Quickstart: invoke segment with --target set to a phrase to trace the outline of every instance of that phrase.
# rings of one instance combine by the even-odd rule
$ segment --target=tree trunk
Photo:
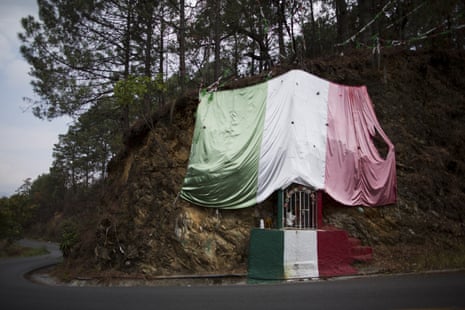
[[[370,3],[368,3],[372,0],[358,0],[358,4],[359,18],[360,22],[359,29],[360,29],[366,25],[370,20]],[[371,26],[366,30],[362,33],[361,32],[360,38],[363,43],[372,43],[370,42],[369,42],[371,35]]]
[[[278,9],[278,34],[279,54],[279,59],[285,59],[286,57],[286,52],[284,40],[284,32],[285,14],[285,1],[276,0],[276,5]]]
[[[234,74],[237,78],[239,75],[239,70],[240,56],[239,41],[237,35],[238,34],[234,34]]]
[[[214,21],[214,55],[215,59],[214,64],[214,79],[218,79],[221,74],[221,0],[214,0],[213,3],[213,11],[212,17]]]
[[[130,0],[128,3],[128,8],[126,20],[126,25],[124,43],[124,78],[126,81],[129,77],[130,71],[129,73],[130,67],[130,51],[131,35],[132,13],[132,6]],[[129,120],[129,102],[124,102],[121,108],[121,114],[122,112],[121,119],[122,129],[123,133],[127,133],[130,125]],[[123,140],[125,135],[123,134]]]
[[[180,24],[178,36],[179,42],[179,79],[181,91],[181,95],[185,94],[186,71],[185,55],[186,51],[185,33],[186,29],[185,22],[186,24],[185,17],[185,0],[180,0],[179,4],[180,16]]]
[[[317,53],[316,44],[316,26],[315,22],[314,13],[313,0],[310,0],[311,26],[311,32],[310,49],[310,53],[311,57],[315,57]]]
[[[159,51],[159,71],[158,73],[163,82],[164,80],[164,60],[165,62],[164,55],[164,36],[166,24],[165,25],[164,12],[165,12],[163,3],[160,6],[160,30]],[[165,102],[164,94],[162,92],[160,95],[159,102],[160,106],[164,106]]]
[[[151,4],[147,5],[147,11],[143,13],[146,14],[146,35],[145,50],[144,71],[144,75],[151,80],[152,76],[152,53],[153,43],[152,39],[153,35],[153,25],[154,23],[153,16],[154,8]],[[151,122],[152,106],[152,102],[153,90],[151,86],[152,85],[148,85],[148,90],[144,98],[144,113],[146,118]]]
[[[343,42],[347,37],[347,25],[348,27],[347,18],[347,5],[345,0],[335,0],[336,9],[337,29],[337,41],[339,42]]]

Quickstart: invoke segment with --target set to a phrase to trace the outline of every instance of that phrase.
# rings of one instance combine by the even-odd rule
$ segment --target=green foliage
[[[120,32],[119,28],[129,9],[121,4],[117,8],[108,2],[100,1],[39,1],[39,19],[29,16],[21,20],[24,31],[18,35],[22,43],[21,53],[31,66],[32,85],[35,93],[39,96],[40,100],[32,102],[34,114],[41,118],[53,118],[64,114],[73,115],[80,112],[83,107],[94,104],[112,90],[112,84],[113,76],[122,72],[121,43],[124,39]]]
[[[133,105],[142,101],[147,95],[151,95],[155,93],[164,93],[167,91],[166,86],[163,80],[162,76],[158,75],[154,78],[146,76],[139,76],[131,75],[127,79],[119,80],[115,85],[114,90],[114,94],[116,101],[119,105],[123,105],[128,104]]]
[[[35,248],[24,247],[19,245],[15,243],[9,244],[4,244],[2,245],[0,241],[0,258],[5,257],[17,257],[15,256],[27,257],[43,255],[48,254],[49,252],[45,247]]]
[[[22,43],[21,52],[31,66],[32,84],[40,100],[31,102],[36,116],[50,118],[66,114],[73,115],[96,105],[104,98],[111,99],[119,107],[130,105],[136,108],[138,118],[144,117],[151,110],[153,97],[160,96],[159,103],[163,102],[163,94],[182,88],[189,76],[196,79],[197,86],[201,81],[208,84],[216,80],[227,69],[236,74],[255,74],[269,67],[270,62],[293,62],[305,56],[313,57],[338,52],[342,49],[352,47],[368,48],[372,47],[371,36],[379,37],[383,46],[401,44],[407,48],[426,46],[456,47],[464,49],[463,26],[465,18],[463,1],[451,0],[437,2],[420,0],[404,1],[343,1],[339,0],[283,1],[230,0],[189,2],[181,1],[116,1],[39,1],[39,19],[29,16],[22,19],[23,32],[19,36]],[[176,83],[166,84],[170,76],[175,77]],[[178,61],[168,60],[166,55],[174,55]],[[168,35],[177,34],[177,40],[172,40]],[[128,114],[127,109],[120,109],[119,113]],[[169,75],[165,71],[170,66]]]
[[[79,187],[87,189],[92,184],[105,178],[108,163],[111,158],[121,147],[121,139],[118,115],[113,107],[112,101],[108,100],[101,100],[99,105],[93,107],[86,113],[80,116],[74,125],[70,126],[67,133],[59,136],[59,142],[54,145],[54,150],[53,155],[54,159],[52,173],[57,178],[61,178],[64,183],[64,188],[75,190]]]
[[[11,241],[16,240],[20,238],[22,234],[22,228],[18,219],[15,214],[13,205],[10,202],[8,198],[0,198],[0,239],[5,239]]]
[[[65,184],[61,174],[51,172],[48,174],[43,174],[37,177],[31,185],[30,196],[30,200],[36,207],[33,216],[31,224],[35,222],[45,222],[53,216],[56,212],[60,212],[64,204]]]
[[[63,223],[61,231],[60,245],[60,249],[62,252],[64,257],[66,257],[70,256],[74,246],[76,245],[79,240],[78,232],[76,224],[72,221],[71,220],[67,220],[67,221]]]
[[[21,238],[24,230],[24,227],[31,218],[36,207],[30,198],[31,180],[27,179],[21,187],[17,191],[17,193],[8,198],[4,197],[0,199],[0,239],[10,240],[10,242]]]

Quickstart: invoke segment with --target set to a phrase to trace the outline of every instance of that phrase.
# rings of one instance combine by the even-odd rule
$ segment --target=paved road
[[[109,309],[113,310],[122,309],[128,310],[147,309],[197,309],[201,310],[214,309],[224,310],[229,309],[346,309],[465,309],[465,272],[455,272],[412,275],[367,277],[338,280],[301,282],[290,284],[172,287],[83,287],[49,286],[30,282],[23,277],[24,273],[32,269],[58,261],[60,257],[58,249],[53,244],[48,244],[52,254],[31,258],[9,259],[0,260],[0,310],[27,309],[51,310],[56,309]]]

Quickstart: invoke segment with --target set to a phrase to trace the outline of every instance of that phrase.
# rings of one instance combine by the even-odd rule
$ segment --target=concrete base
[[[351,266],[354,260],[351,256],[351,244],[350,244],[347,232],[342,230],[318,230],[318,253],[319,271],[320,277],[324,277],[348,275],[356,274],[357,270]]]
[[[284,279],[284,266],[283,262],[284,248],[284,234],[282,230],[264,229],[253,229],[251,232],[249,247],[248,272],[248,277],[253,279],[268,280]]]
[[[272,280],[295,279],[339,276],[356,274],[357,270],[351,265],[354,261],[367,261],[371,259],[371,247],[361,246],[359,239],[349,238],[348,233],[343,230],[329,228],[321,230],[285,230],[263,229],[253,229],[251,233],[249,254],[248,275],[251,279]]]
[[[317,232],[314,230],[284,230],[284,278],[289,279],[315,278],[319,276],[318,268],[317,243]]]
[[[249,278],[268,280],[275,280],[309,278],[318,277],[317,240],[317,232],[314,230],[284,230],[262,229],[253,229],[251,233],[250,244],[248,274]]]

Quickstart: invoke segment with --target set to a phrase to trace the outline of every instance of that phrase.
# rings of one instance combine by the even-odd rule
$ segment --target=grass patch
[[[32,248],[28,247],[24,247],[17,244],[11,244],[9,245],[5,245],[1,247],[0,248],[0,258],[15,257],[28,257],[49,254],[49,251],[45,248],[47,247]]]

